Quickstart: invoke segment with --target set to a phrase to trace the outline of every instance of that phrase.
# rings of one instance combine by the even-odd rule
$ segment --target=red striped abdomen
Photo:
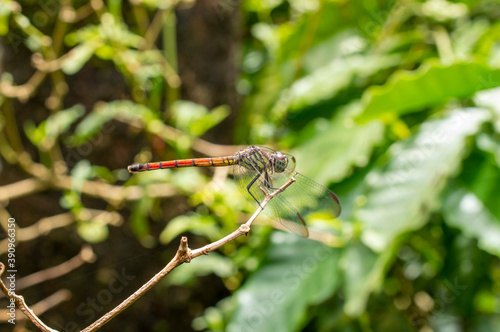
[[[128,166],[129,173],[146,171],[160,169],[172,168],[187,167],[207,167],[228,166],[236,164],[236,156],[226,156],[228,157],[208,158],[201,158],[187,159],[157,162],[137,164],[132,165]]]

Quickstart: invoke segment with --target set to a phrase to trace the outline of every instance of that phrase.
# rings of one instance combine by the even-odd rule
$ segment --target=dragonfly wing
[[[338,198],[332,191],[303,175],[295,171],[285,172],[274,175],[273,180],[284,183],[293,177],[296,181],[289,186],[269,202],[268,207],[264,211],[265,214],[280,221],[285,228],[294,233],[308,238],[308,232],[305,223],[313,213],[319,213],[327,219],[333,219],[339,216],[341,211],[340,203]]]
[[[310,214],[317,212],[322,213],[330,219],[334,219],[340,215],[341,209],[340,202],[338,198],[332,191],[303,175],[297,172],[294,172],[290,175],[295,178],[296,182],[291,185],[280,195],[293,207],[298,210],[302,219],[307,220]]]
[[[289,162],[288,167],[281,172],[274,172],[266,167],[257,168],[252,166],[251,162],[235,165],[235,177],[238,183],[238,186],[245,195],[251,195],[256,203],[261,204],[265,198],[265,194],[269,194],[275,191],[289,181],[292,176],[296,181],[289,186],[269,202],[268,206],[264,209],[264,213],[277,220],[287,229],[294,233],[307,237],[308,233],[305,222],[312,213],[320,212],[328,218],[334,219],[339,215],[341,210],[340,203],[336,195],[327,188],[304,176],[294,170],[295,166],[295,160],[293,156],[287,155]],[[264,160],[274,152],[270,149],[262,148],[258,156],[254,156],[254,160]]]
[[[266,178],[266,176],[261,174],[255,170],[248,169],[240,165],[236,165],[234,170],[235,178],[238,183],[238,187],[245,196],[254,196],[249,198],[259,205],[265,200],[265,194],[270,194],[274,192],[280,187],[284,185],[291,177],[286,178],[283,174],[275,174],[271,177]],[[282,194],[294,186],[294,182],[284,191],[271,199],[263,211],[265,215],[280,222],[285,228],[291,232],[304,237],[308,237],[308,231],[303,220],[300,219],[300,215],[296,209],[286,200],[282,198]],[[251,182],[255,182],[249,187],[248,187]]]
[[[260,205],[265,198],[265,194],[258,188],[262,187],[266,187],[258,171],[246,168],[240,165],[236,165],[234,168],[234,175],[236,182],[237,180],[238,187],[245,197],[252,196],[248,198],[252,200],[257,204]],[[253,181],[253,185],[249,186]]]
[[[306,238],[309,236],[309,233],[305,223],[298,211],[285,199],[281,196],[289,187],[285,191],[279,194],[269,201],[268,205],[264,208],[264,213],[269,217],[279,221],[281,225],[291,232]]]

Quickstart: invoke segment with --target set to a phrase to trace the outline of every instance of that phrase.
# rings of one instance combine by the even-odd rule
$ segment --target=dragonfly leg
[[[260,203],[255,196],[251,193],[250,189],[251,187],[260,176],[262,176],[262,174],[258,173],[247,186],[247,190],[248,192],[254,199],[258,204],[260,207]]]
[[[249,193],[259,205],[260,206],[261,201],[260,203],[257,199],[251,192],[250,190],[252,186],[257,180],[260,177],[264,178],[263,179],[264,184],[267,188],[274,189],[271,185],[266,167],[266,165],[263,160],[255,159],[256,160],[253,159],[257,157],[255,156],[251,157],[248,156],[244,156],[246,162],[257,174],[247,186],[247,190]],[[262,166],[259,165],[259,162],[262,163]],[[257,155],[258,158],[260,156],[258,155]],[[263,159],[261,155],[261,159]]]

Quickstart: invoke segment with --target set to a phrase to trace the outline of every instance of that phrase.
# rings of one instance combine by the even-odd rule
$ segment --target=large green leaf
[[[148,108],[146,106],[129,101],[123,100],[100,104],[76,127],[74,135],[69,140],[69,144],[77,146],[91,139],[101,131],[108,131],[113,128],[105,127],[104,124],[116,117],[122,117],[133,120],[140,120],[147,123],[157,119],[156,115]]]
[[[181,234],[188,231],[194,234],[204,236],[210,239],[217,239],[221,237],[221,235],[216,226],[216,221],[213,216],[201,215],[194,213],[189,213],[191,214],[177,216],[169,221],[167,225],[161,233],[159,237],[160,242],[164,244],[170,243],[175,238]]]
[[[345,301],[344,310],[348,315],[357,316],[363,313],[370,294],[381,287],[383,280],[384,273],[389,262],[395,251],[396,243],[381,254],[375,253],[365,246],[359,243],[356,243],[347,247],[342,256],[343,268],[345,276],[344,279],[345,283],[344,285]]]
[[[487,90],[477,93],[474,97],[474,101],[477,106],[479,106],[492,109],[494,111],[499,115],[500,115],[500,88],[496,88]]]
[[[344,58],[335,59],[326,65],[319,68],[310,74],[294,82],[290,89],[285,89],[273,109],[273,113],[280,114],[287,110],[291,112],[297,112],[302,109],[333,98],[337,95],[340,90],[348,87],[356,76],[366,77],[382,69],[396,65],[400,63],[400,57],[396,55],[386,56],[370,56],[354,55]]]
[[[446,223],[451,226],[458,228],[465,234],[478,240],[478,246],[494,255],[500,256],[500,221],[486,208],[482,202],[474,193],[463,187],[454,187],[447,195],[444,201],[443,209],[443,213]]]
[[[325,184],[332,181],[337,181],[341,180],[351,172],[353,166],[362,167],[368,163],[373,147],[382,141],[384,133],[384,127],[381,121],[374,121],[361,125],[355,123],[352,118],[353,115],[345,114],[340,114],[332,120],[334,121],[320,120],[316,122],[314,135],[297,149],[294,153],[297,159],[297,170],[319,182]]]
[[[65,74],[71,75],[76,73],[90,60],[94,53],[97,48],[101,46],[102,42],[99,38],[94,38],[75,47],[69,52],[67,57],[63,59],[61,69]]]
[[[471,96],[478,91],[500,86],[500,70],[490,68],[482,62],[468,62],[445,65],[435,60],[426,61],[419,69],[412,71],[405,71],[401,70],[392,75],[386,84],[382,86],[373,86],[364,93],[362,99],[365,106],[364,112],[357,118],[361,123],[378,118],[391,117],[395,114],[401,115],[413,112],[423,108],[441,104],[454,97],[459,98]]]
[[[9,30],[9,18],[12,13],[12,9],[14,8],[8,5],[8,1],[3,1],[0,5],[0,36],[4,36],[8,34]]]
[[[339,249],[334,249],[317,242],[305,239],[287,233],[275,232],[272,237],[272,242],[266,259],[258,270],[235,295],[237,304],[236,311],[226,331],[292,331],[297,329],[304,317],[306,308],[310,305],[317,304],[330,297],[339,286],[340,276],[338,265],[340,254]]]
[[[85,112],[84,106],[77,104],[67,109],[62,110],[50,116],[36,127],[33,121],[30,120],[24,123],[25,132],[32,143],[44,149],[47,149],[51,147],[59,136],[69,130],[70,126],[82,116]]]
[[[363,242],[376,251],[382,251],[394,238],[403,233],[421,227],[427,219],[428,213],[435,207],[437,198],[444,181],[455,172],[460,165],[465,151],[466,137],[477,133],[482,123],[491,117],[490,113],[486,110],[477,108],[455,109],[442,119],[429,120],[420,127],[419,132],[406,141],[393,144],[379,165],[372,170],[366,177],[364,187],[365,196],[358,197],[358,206],[354,208],[354,216],[365,224],[365,229],[362,236]]]
[[[189,264],[185,264],[173,270],[168,275],[164,282],[170,285],[187,285],[196,282],[197,278],[211,274],[214,274],[221,278],[228,278],[236,274],[236,267],[231,258],[221,255],[216,252],[211,252],[208,256],[204,256],[197,259],[192,260]]]
[[[175,127],[195,136],[199,136],[203,134],[208,130],[219,123],[229,115],[229,109],[225,106],[217,107],[210,111],[202,105],[193,102],[180,100],[172,104],[171,109],[172,119]]]

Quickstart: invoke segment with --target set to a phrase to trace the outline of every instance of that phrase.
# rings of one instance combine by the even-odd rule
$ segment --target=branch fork
[[[81,332],[88,332],[95,331],[100,328],[132,304],[148,291],[176,267],[184,263],[189,263],[192,259],[202,255],[207,255],[218,248],[242,235],[248,235],[252,224],[270,200],[282,192],[296,180],[292,177],[289,181],[272,193],[266,193],[263,188],[259,188],[266,194],[264,200],[247,222],[239,226],[238,229],[217,241],[195,250],[191,250],[188,245],[188,239],[184,235],[181,239],[179,247],[173,259],[159,272],[140,288],[121,303],[86,328]],[[0,278],[0,288],[7,297],[15,300],[17,306],[41,331],[56,331],[45,325],[31,309],[25,303],[23,297],[14,293],[10,293]],[[0,277],[5,270],[5,266],[0,262]]]

